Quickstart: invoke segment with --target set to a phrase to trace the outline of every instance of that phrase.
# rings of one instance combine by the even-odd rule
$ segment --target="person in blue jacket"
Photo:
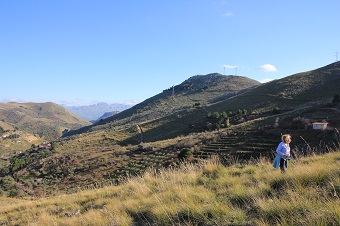
[[[280,168],[282,172],[286,172],[286,171],[288,167],[288,161],[290,158],[290,147],[289,145],[291,141],[291,136],[288,134],[284,134],[286,135],[282,135],[282,141],[278,146],[276,150],[276,156],[274,160],[273,166],[276,168],[280,167]]]

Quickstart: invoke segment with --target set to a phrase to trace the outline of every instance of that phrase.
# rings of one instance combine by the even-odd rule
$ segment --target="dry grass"
[[[290,161],[289,168],[287,174],[282,174],[271,166],[271,162],[261,161],[251,165],[236,164],[229,167],[223,167],[216,158],[204,161],[198,165],[184,165],[178,169],[163,169],[156,173],[150,170],[140,177],[130,178],[126,183],[119,186],[111,186],[98,189],[82,191],[78,193],[34,200],[0,198],[2,204],[0,208],[0,224],[9,225],[340,225],[340,151],[327,154],[298,159]]]

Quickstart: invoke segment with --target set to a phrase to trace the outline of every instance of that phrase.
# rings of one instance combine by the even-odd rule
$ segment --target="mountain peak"
[[[196,75],[191,77],[175,87],[175,89],[180,90],[211,90],[211,89],[215,90],[219,90],[223,89],[228,90],[238,90],[243,86],[245,85],[248,86],[243,88],[249,88],[248,84],[257,85],[259,84],[259,82],[246,77],[241,76],[229,75],[224,75],[217,73],[209,73],[211,74],[201,75]]]
[[[201,75],[196,75],[191,77],[183,82],[182,84],[185,83],[206,82],[208,82],[212,80],[219,80],[224,79],[222,78],[227,76],[223,75],[222,75],[218,73],[209,73],[211,74]]]

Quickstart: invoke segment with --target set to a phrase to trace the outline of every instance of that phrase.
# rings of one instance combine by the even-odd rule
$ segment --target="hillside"
[[[47,198],[29,199],[8,198],[0,197],[0,225],[29,225],[33,223],[37,225],[183,225],[298,225],[306,226],[315,225],[339,225],[340,213],[340,168],[340,152],[334,152],[323,155],[315,155],[304,158],[297,158],[290,160],[287,173],[283,174],[273,168],[272,163],[262,159],[251,164],[245,165],[237,161],[228,167],[223,166],[215,159],[201,162],[195,165],[183,165],[179,168],[170,170],[162,169],[157,172],[151,170],[139,177],[130,178],[124,183],[118,186],[110,186],[79,191],[73,194],[52,196]]]
[[[99,124],[93,125],[74,131],[70,131],[66,136],[83,133],[89,131],[103,130],[100,125],[111,123],[109,127],[118,126],[124,126],[127,124],[131,125],[142,122],[157,119],[192,109],[194,106],[203,107],[222,99],[226,99],[236,95],[260,84],[259,82],[242,76],[226,76],[214,73],[216,74],[201,75],[193,76],[177,86],[171,87],[156,95],[134,106],[111,117],[102,120]]]
[[[220,84],[217,86],[212,86],[209,90],[204,90],[205,84],[210,80],[211,74],[204,77],[192,77],[177,87],[178,93],[174,86],[174,99],[172,96],[172,88],[168,89],[161,93],[131,108],[105,120],[98,124],[75,131],[71,131],[68,135],[89,132],[109,130],[113,128],[124,130],[128,130],[134,125],[139,124],[143,129],[145,141],[149,142],[166,139],[173,138],[181,134],[187,134],[191,132],[200,132],[206,130],[206,117],[209,112],[235,112],[241,109],[245,109],[254,113],[262,114],[271,111],[276,108],[282,111],[288,111],[303,106],[312,105],[318,101],[326,100],[329,101],[335,95],[339,93],[340,81],[340,63],[336,62],[327,66],[311,71],[295,74],[284,78],[260,85],[251,83],[253,89],[247,89],[246,85],[239,86],[239,92],[235,92],[235,87],[230,87],[230,84],[239,84],[233,80],[236,76],[213,76],[211,84]],[[126,139],[125,144],[138,142],[138,135],[125,134],[133,139]],[[226,79],[227,83],[223,84],[217,80],[221,78]],[[197,82],[200,78],[204,78],[204,82]],[[193,107],[196,103],[199,107]],[[225,90],[221,87],[226,86]],[[237,77],[244,79],[244,77]]]
[[[0,103],[0,120],[7,125],[0,124],[4,126],[3,130],[7,130],[11,128],[29,133],[33,135],[37,135],[44,138],[48,140],[53,140],[58,138],[62,135],[62,131],[66,129],[75,129],[91,124],[84,120],[79,117],[68,111],[64,108],[56,104],[52,103],[20,103],[10,102],[8,103]]]
[[[339,129],[340,125],[339,115],[340,105],[336,103],[331,103],[334,96],[339,90],[339,64],[333,64],[323,68],[307,72],[295,74],[282,79],[241,91],[228,99],[224,99],[225,94],[206,100],[214,100],[195,106],[197,99],[187,108],[164,117],[142,121],[144,118],[135,115],[79,130],[88,132],[65,137],[53,143],[53,149],[47,152],[33,147],[24,153],[14,155],[3,163],[0,174],[4,176],[9,175],[17,180],[11,188],[19,193],[32,195],[53,193],[57,187],[61,191],[73,192],[79,189],[96,184],[102,184],[121,183],[128,175],[138,175],[142,173],[148,168],[157,168],[173,166],[177,166],[182,156],[194,162],[212,155],[219,155],[225,162],[229,162],[236,158],[244,161],[262,156],[267,156],[271,157],[283,133],[290,133],[293,137],[292,147],[311,152],[317,149],[323,151],[335,147],[340,141]],[[184,106],[183,101],[175,102],[184,96],[172,97],[172,93],[168,98],[168,105],[164,105],[164,112],[172,111],[172,102],[176,106]],[[326,120],[330,123],[327,130],[313,130],[311,122]],[[206,94],[204,89],[198,89],[191,94],[202,97]],[[145,115],[153,115],[152,110],[145,110]],[[130,109],[117,115],[128,114]],[[186,101],[193,96],[187,94]],[[197,83],[201,88],[205,83]],[[303,81],[304,87],[298,85]],[[286,87],[294,87],[289,91]]]
[[[177,114],[173,114],[167,117],[152,121],[143,123],[144,135],[147,141],[151,141],[172,138],[180,134],[186,134],[191,131],[198,132],[206,130],[206,118],[209,112],[235,112],[239,109],[246,109],[258,117],[267,112],[271,112],[276,108],[281,111],[288,111],[309,106],[317,105],[323,101],[330,102],[333,97],[340,92],[340,61],[322,68],[307,72],[295,74],[284,78],[260,85],[248,91],[228,99],[207,106],[202,108],[183,111]],[[192,125],[190,130],[188,125]]]

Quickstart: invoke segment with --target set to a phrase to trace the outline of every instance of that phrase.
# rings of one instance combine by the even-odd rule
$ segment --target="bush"
[[[28,158],[19,159],[17,158],[12,158],[10,162],[11,166],[11,170],[12,172],[22,168],[26,166],[28,164],[29,160]]]
[[[9,174],[10,173],[10,169],[7,167],[2,167],[4,168],[0,168],[0,176],[3,177]]]
[[[5,177],[0,178],[0,189],[6,191],[12,191],[17,190],[15,183],[15,182],[14,178],[13,178],[9,176],[5,176]]]
[[[10,190],[8,196],[10,197],[14,197],[18,195],[19,193],[19,191],[15,188],[14,190],[14,188]]]
[[[182,161],[190,160],[190,159],[193,155],[193,153],[192,153],[190,148],[185,148],[183,149],[182,149],[180,153],[178,154],[178,158],[181,162]]]
[[[201,103],[197,102],[195,103],[194,103],[193,107],[194,107],[198,108],[201,107]]]

